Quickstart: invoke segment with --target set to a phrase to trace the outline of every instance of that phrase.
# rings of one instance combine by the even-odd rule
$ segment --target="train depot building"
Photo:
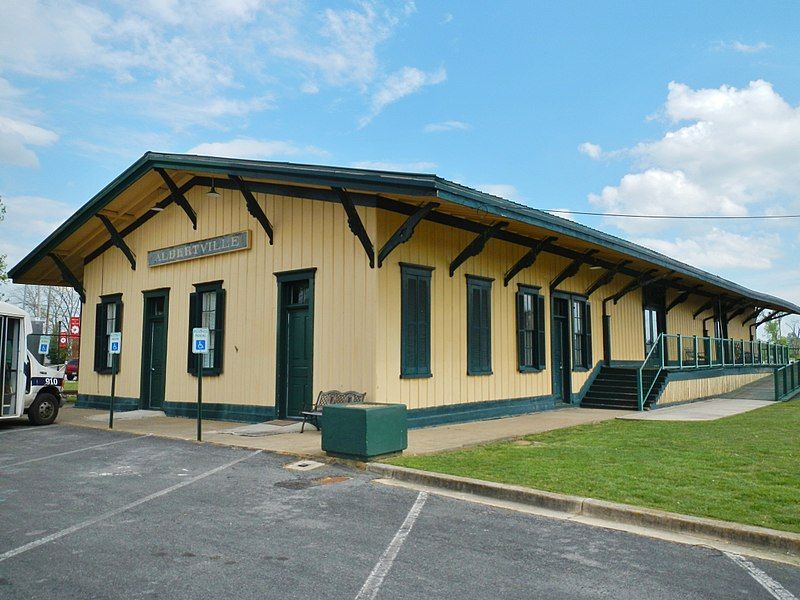
[[[198,360],[202,360],[205,417],[253,422],[298,417],[322,390],[364,391],[368,402],[406,404],[411,427],[532,412],[568,404],[643,409],[720,394],[765,376],[789,360],[785,348],[754,341],[755,328],[766,320],[800,311],[797,305],[744,287],[603,232],[429,175],[168,154],[147,153],[78,211],[9,272],[16,283],[72,286],[81,294],[83,325],[78,407],[108,407],[112,362],[108,350],[108,334],[122,331],[122,350],[116,384],[116,409],[159,409],[169,415],[194,416]],[[194,326],[210,329],[209,354],[192,355],[189,342]]]

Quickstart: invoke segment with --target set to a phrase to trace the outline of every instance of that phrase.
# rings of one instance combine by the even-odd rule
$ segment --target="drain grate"
[[[323,466],[325,464],[317,461],[309,460],[302,460],[284,465],[285,469],[304,472],[313,470]]]

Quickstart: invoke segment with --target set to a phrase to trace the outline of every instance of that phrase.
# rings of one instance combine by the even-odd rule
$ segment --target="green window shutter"
[[[222,373],[223,364],[224,348],[225,309],[226,305],[226,290],[221,288],[217,291],[216,306],[216,320],[215,343],[215,349],[213,369],[216,374]]]
[[[520,371],[524,370],[526,366],[524,357],[525,353],[525,323],[524,304],[525,294],[519,290],[516,295],[517,315],[517,342],[518,368]]]
[[[467,341],[468,375],[491,374],[491,280],[468,277],[467,282]]]
[[[401,377],[421,377],[430,376],[430,283],[431,273],[429,268],[401,265]]]
[[[536,312],[535,316],[537,329],[536,336],[536,344],[537,366],[540,370],[544,370],[546,366],[545,319],[545,309],[544,305],[545,299],[543,295],[536,295],[535,300]]]
[[[105,335],[104,334],[106,325],[105,322],[105,311],[103,303],[98,303],[96,306],[95,329],[94,360],[94,371],[99,372],[103,370],[105,357],[104,344]]]
[[[481,345],[481,368],[485,371],[491,371],[491,332],[490,303],[491,301],[489,288],[483,288],[481,291]]]
[[[431,302],[430,289],[430,276],[429,273],[427,277],[423,276],[418,279],[418,331],[417,335],[418,345],[418,374],[422,375],[426,375],[430,374],[430,306]]]
[[[196,356],[192,351],[192,328],[199,326],[199,315],[197,306],[198,302],[199,294],[195,292],[189,294],[189,323],[187,349],[187,371],[192,374],[196,374],[197,370]]]
[[[590,303],[588,301],[585,303],[584,318],[585,324],[584,322],[585,339],[584,343],[585,351],[585,368],[592,368],[593,363],[592,356],[592,332],[591,309]]]

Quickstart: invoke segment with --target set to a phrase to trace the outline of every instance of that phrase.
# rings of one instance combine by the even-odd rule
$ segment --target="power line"
[[[561,209],[543,209],[544,212],[553,213],[593,216],[628,218],[657,219],[687,219],[706,220],[721,219],[725,220],[788,219],[800,218],[800,214],[778,215],[751,215],[739,216],[717,215],[648,215],[638,214],[608,213],[581,211],[577,211]]]

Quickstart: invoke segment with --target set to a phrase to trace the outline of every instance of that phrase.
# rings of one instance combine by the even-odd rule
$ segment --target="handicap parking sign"
[[[209,328],[193,328],[192,333],[192,351],[196,354],[208,354]]]
[[[109,335],[109,353],[114,354],[121,354],[121,332],[114,332]]]
[[[42,335],[44,336],[40,336],[39,347],[39,354],[44,355],[49,354],[50,338],[51,337]]]

